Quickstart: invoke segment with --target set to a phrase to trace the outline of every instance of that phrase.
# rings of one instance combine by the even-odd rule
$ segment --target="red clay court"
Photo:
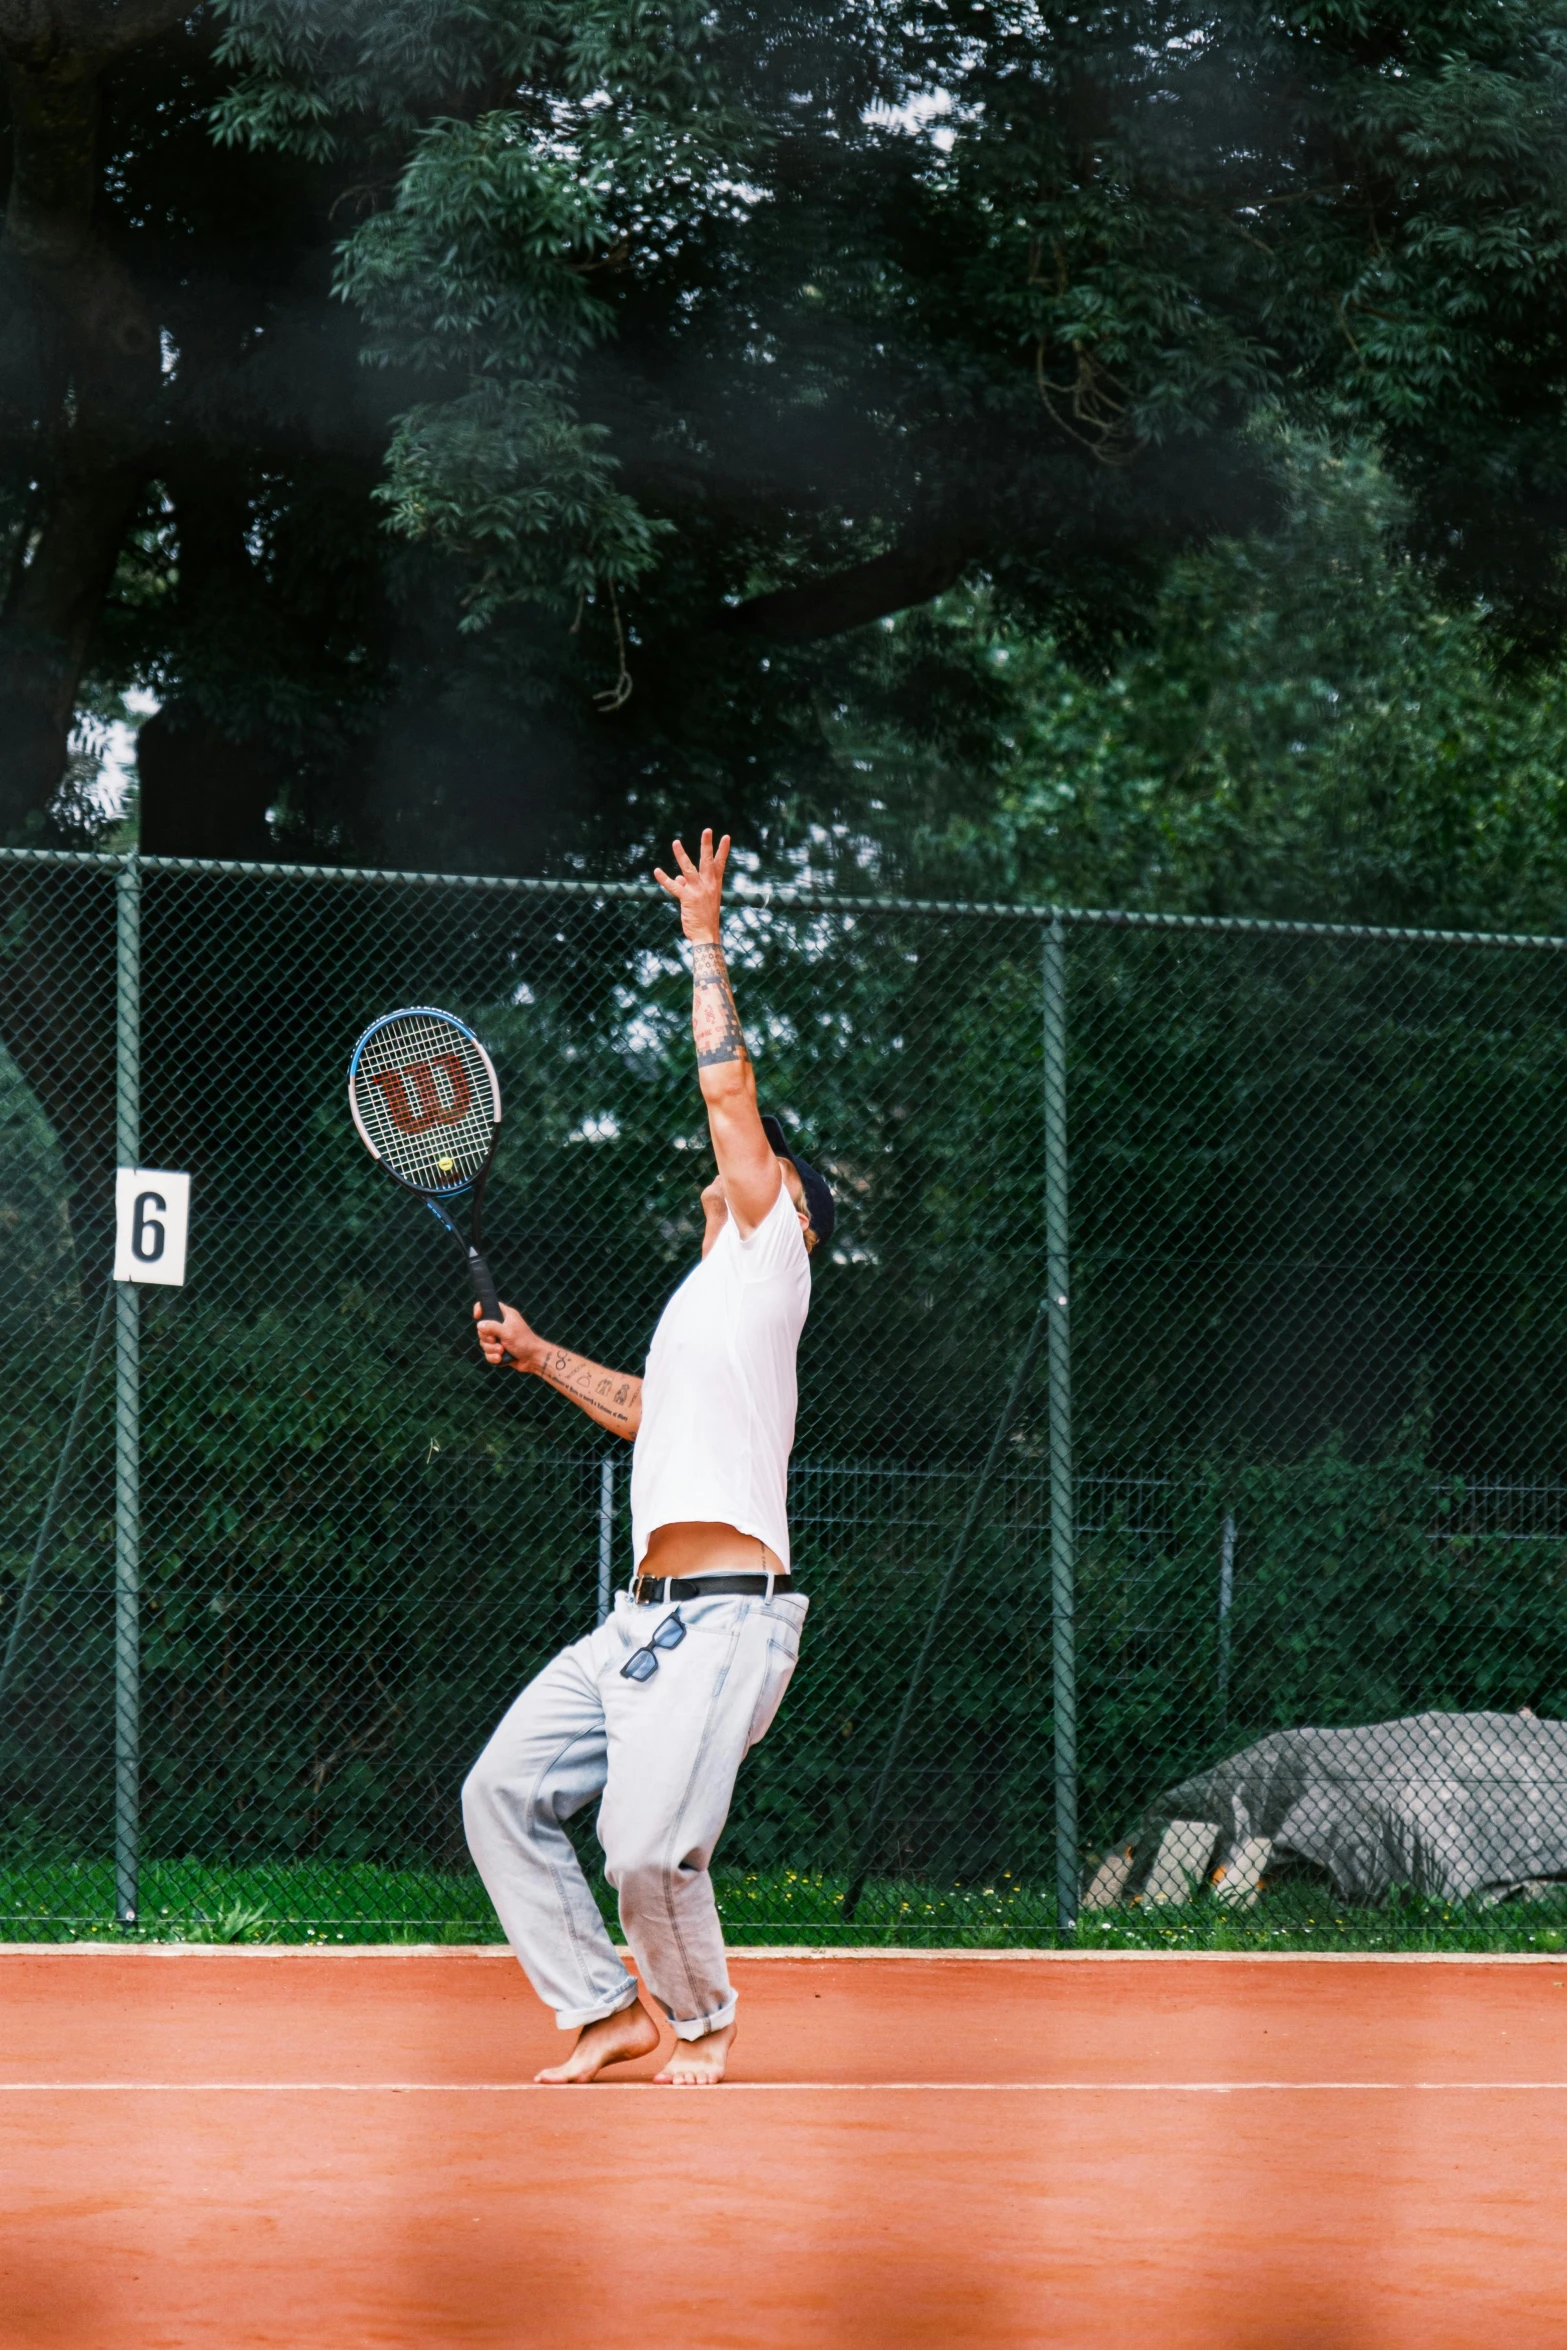
[[[3,2136],[0,2339],[6,2350],[496,2345],[605,2350],[879,2350],[882,2345],[1240,2350],[1464,2350],[1500,2342],[1567,2343],[1560,2205],[1567,2160],[1567,1964],[1543,1960],[854,1954],[737,1956],[743,2020],[734,2080],[712,2092],[652,2087],[653,2058],[592,2089],[537,2089],[529,2075],[563,2045],[506,1951],[32,1947],[0,1953],[0,2132]]]

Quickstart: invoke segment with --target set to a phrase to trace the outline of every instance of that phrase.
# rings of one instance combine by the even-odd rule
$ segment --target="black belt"
[[[786,1574],[769,1577],[763,1573],[719,1573],[683,1579],[636,1577],[630,1590],[635,1603],[648,1605],[692,1601],[711,1595],[765,1595],[771,1580],[775,1595],[793,1592],[792,1578]]]

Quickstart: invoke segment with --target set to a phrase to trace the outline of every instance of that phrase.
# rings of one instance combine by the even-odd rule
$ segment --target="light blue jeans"
[[[639,1974],[682,2038],[695,2039],[732,2021],[736,2008],[709,1871],[743,1756],[767,1733],[794,1669],[808,1600],[796,1594],[716,1596],[677,1604],[638,1606],[623,1592],[606,1623],[559,1654],[518,1696],[472,1769],[462,1792],[467,1843],[515,1954],[562,2029],[574,2029],[631,2005],[638,1992],[612,1942],[562,1823],[601,1795],[597,1833]],[[642,1682],[623,1677],[624,1663],[675,1612],[687,1630],[682,1644],[658,1653],[658,1670]]]

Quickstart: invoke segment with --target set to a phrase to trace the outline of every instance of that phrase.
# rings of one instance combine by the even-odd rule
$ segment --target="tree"
[[[374,668],[374,608],[362,556],[374,529],[362,519],[387,435],[355,360],[355,331],[330,300],[333,188],[327,175],[260,153],[228,154],[213,145],[207,116],[223,85],[199,11],[76,0],[71,6],[0,11],[10,109],[10,182],[0,272],[0,492],[8,582],[0,627],[0,837],[41,837],[78,709],[138,673],[170,693],[177,708],[148,734],[144,818],[149,847],[268,851],[265,815],[297,743],[300,704],[319,738]],[[226,805],[219,823],[209,774],[198,790],[177,753],[183,679],[194,671],[205,689],[182,714],[197,731],[224,717]],[[293,553],[292,593],[269,590],[266,575]],[[285,508],[293,525],[280,548],[268,544],[268,520]]]
[[[1272,406],[1375,438],[1404,497],[1402,535],[1465,593],[1481,586],[1526,648],[1555,641],[1562,511],[1563,85],[1561,0],[1439,1],[1411,16],[1349,0],[1294,15],[1238,4],[1038,12],[1012,0],[953,11],[925,0],[891,17],[851,0],[620,14],[505,0],[459,9],[438,0],[227,0],[218,41],[193,31],[217,137],[211,187],[247,163],[304,211],[279,260],[329,266],[372,370],[330,381],[318,437],[341,453],[337,520],[275,444],[246,536],[227,533],[237,626],[181,624],[189,532],[160,505],[145,517],[147,593],[118,593],[103,637],[165,679],[191,723],[233,734],[238,675],[267,671],[252,721],[257,827],[323,853],[474,860],[616,855],[720,784],[751,842],[772,854],[862,815],[821,724],[884,691],[890,656],[864,624],[980,580],[1007,616],[1101,662],[1146,625],[1169,563],[1185,549],[1267,524],[1278,492],[1250,425]],[[977,707],[974,663],[941,668],[944,632],[927,632],[907,688],[908,724],[955,748]],[[324,666],[299,582],[320,546],[349,565]],[[300,664],[229,657],[278,631]],[[36,762],[9,821],[52,789]]]
[[[1477,929],[1567,930],[1567,685],[1560,664],[1519,668],[1481,607],[1452,608],[1408,550],[1408,503],[1374,458],[1292,431],[1270,444],[1282,513],[1272,532],[1212,546],[1172,564],[1143,640],[1103,675],[1088,674],[1051,642],[999,627],[986,605],[950,614],[947,626],[973,632],[1012,697],[988,794],[947,795],[906,854],[929,873],[955,858],[978,876],[998,858],[1019,894],[1067,902]],[[908,743],[861,734],[855,746],[893,807],[910,803]]]
[[[383,106],[423,120],[391,202],[347,240],[341,284],[364,308],[378,354],[425,370],[435,391],[393,442],[389,493],[400,528],[482,561],[473,593],[483,611],[539,585],[527,515],[495,502],[536,429],[543,467],[556,411],[528,422],[530,390],[571,338],[580,354],[580,412],[602,426],[643,506],[690,543],[698,509],[724,508],[730,625],[788,644],[925,599],[981,560],[1055,602],[1187,534],[1262,508],[1263,486],[1239,429],[1261,400],[1312,394],[1385,437],[1394,469],[1427,501],[1422,528],[1465,537],[1468,564],[1539,600],[1560,529],[1559,354],[1550,316],[1565,284],[1562,15],[1554,5],[1380,13],[1356,0],[1294,16],[1248,5],[1039,12],[1019,4],[880,13],[829,0],[805,18],[767,8],[723,12],[707,59],[690,27],[689,141],[722,97],[726,137],[633,185],[615,95],[561,125],[545,171],[538,104],[524,88],[476,125],[441,111],[401,10],[375,12],[400,70],[367,77]],[[225,118],[257,139],[319,140],[318,113],[343,106],[340,13],[233,0],[230,48],[253,63]],[[579,213],[552,218],[542,182],[565,165]],[[619,260],[583,290],[579,255]],[[514,11],[484,18],[493,43]]]

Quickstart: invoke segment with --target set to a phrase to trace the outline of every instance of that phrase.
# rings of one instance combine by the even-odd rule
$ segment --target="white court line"
[[[828,2081],[782,2082],[729,2081],[722,2084],[728,2094],[759,2093],[857,2094],[1200,2095],[1323,2093],[1567,2093],[1567,2081],[1240,2080],[1236,2081],[856,2082]],[[215,2094],[476,2095],[557,2094],[560,2085],[530,2081],[450,2083],[419,2081],[52,2081],[0,2081],[0,2095],[109,2094]],[[599,2089],[653,2087],[652,2081],[615,2080],[592,2084]]]
[[[730,1945],[729,1957],[738,1963],[863,1961],[889,1964],[947,1962],[1026,1966],[1186,1965],[1275,1969],[1294,1965],[1363,1967],[1563,1968],[1564,1955],[1533,1951],[1416,1951],[1119,1949],[780,1945]],[[515,1969],[517,1963],[506,1944],[223,1944],[0,1941],[0,1960],[104,1957],[118,1960],[311,1961],[489,1960]]]

